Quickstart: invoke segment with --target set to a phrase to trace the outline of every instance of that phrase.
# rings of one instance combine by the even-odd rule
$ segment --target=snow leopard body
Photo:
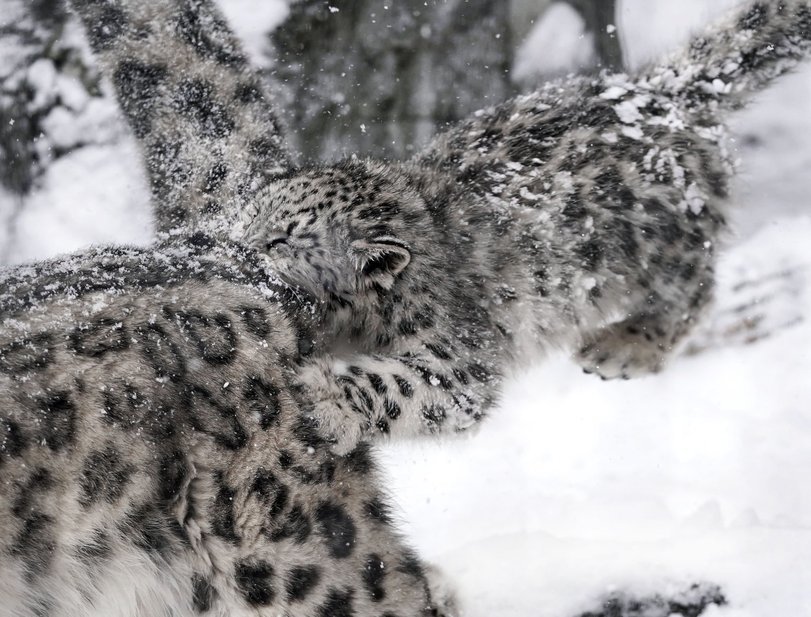
[[[291,617],[383,616],[424,617],[441,615],[431,597],[423,564],[396,533],[372,453],[364,443],[345,456],[336,456],[319,435],[311,417],[302,413],[297,368],[304,357],[319,353],[318,305],[278,281],[245,246],[218,243],[200,233],[147,249],[99,249],[59,260],[0,272],[0,617],[152,617],[280,615]]]
[[[807,0],[749,2],[729,21],[693,40],[681,54],[632,75],[605,73],[562,80],[477,114],[444,133],[412,160],[401,164],[353,160],[329,167],[301,169],[271,182],[244,213],[247,241],[266,253],[273,269],[331,303],[336,324],[352,343],[342,355],[320,359],[305,370],[307,384],[317,383],[315,415],[344,452],[366,435],[451,433],[474,426],[496,399],[501,376],[511,367],[527,364],[527,354],[557,346],[571,348],[585,371],[606,378],[627,378],[658,371],[700,317],[712,296],[714,264],[730,198],[728,184],[735,167],[725,144],[725,117],[807,56],[811,47],[811,3]],[[404,376],[425,386],[416,392],[398,383]]]
[[[161,243],[148,248],[99,249],[0,272],[0,617],[158,617],[267,615],[293,617],[437,617],[453,605],[448,592],[437,593],[436,579],[396,533],[372,452],[365,443],[338,456],[317,430],[299,368],[305,359],[323,353],[333,339],[321,326],[324,304],[280,282],[250,248],[226,239],[248,194],[289,165],[268,98],[214,5],[206,0],[77,1],[73,3],[145,156]]]

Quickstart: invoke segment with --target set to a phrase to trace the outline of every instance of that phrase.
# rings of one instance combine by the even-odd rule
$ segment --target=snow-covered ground
[[[556,617],[591,608],[595,599],[611,588],[628,589],[640,594],[701,580],[719,583],[731,604],[712,613],[723,617],[811,617],[811,320],[811,72],[810,67],[787,78],[734,120],[742,172],[736,186],[735,234],[719,268],[720,296],[708,329],[692,346],[701,352],[679,358],[662,375],[630,382],[607,383],[583,374],[563,357],[553,357],[508,383],[502,406],[475,436],[451,441],[390,445],[382,449],[392,497],[399,507],[404,529],[423,554],[443,567],[459,588],[468,617]],[[23,261],[102,242],[148,242],[151,236],[148,194],[132,140],[123,135],[115,141],[79,150],[53,165],[38,190],[19,217],[9,196],[0,193],[0,259]],[[621,29],[631,62],[638,64],[673,47],[735,0],[621,0]],[[284,2],[223,2],[252,54],[263,48],[262,23],[283,17]],[[566,50],[566,35],[576,42],[580,26],[564,9],[557,23],[538,26],[559,39],[553,49],[538,35],[526,48],[521,67],[544,66],[549,49]],[[3,222],[15,216],[12,240]]]

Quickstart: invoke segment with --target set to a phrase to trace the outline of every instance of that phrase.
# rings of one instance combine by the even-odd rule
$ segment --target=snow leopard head
[[[400,284],[401,280],[430,259],[436,230],[423,200],[408,180],[393,168],[377,162],[349,161],[334,166],[300,170],[272,183],[257,197],[256,206],[246,227],[246,237],[249,243],[266,257],[271,267],[290,283],[301,286],[336,308],[350,307],[361,310],[375,307]]]

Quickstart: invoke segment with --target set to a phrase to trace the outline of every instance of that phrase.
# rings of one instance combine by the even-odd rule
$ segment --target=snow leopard
[[[114,247],[96,249],[0,272],[0,567],[0,617],[77,616],[162,617],[266,615],[294,617],[440,617],[455,613],[452,595],[398,534],[372,449],[364,443],[338,456],[318,432],[299,367],[308,358],[324,353],[333,337],[323,326],[323,305],[303,290],[281,283],[249,246],[227,240],[230,219],[250,191],[287,167],[287,159],[268,99],[215,7],[208,0],[92,1],[73,2],[145,155],[161,242],[148,248]]]
[[[550,347],[571,348],[584,371],[606,379],[635,377],[658,371],[691,330],[712,297],[714,264],[726,221],[734,163],[726,144],[725,117],[808,56],[811,45],[811,4],[808,0],[750,1],[729,20],[693,39],[681,53],[632,74],[604,72],[596,76],[570,77],[481,112],[436,137],[426,149],[402,164],[352,159],[336,165],[295,169],[269,183],[243,212],[246,241],[265,253],[269,264],[287,280],[305,287],[329,305],[334,326],[349,342],[341,354],[320,358],[305,369],[301,377],[318,402],[311,412],[342,453],[368,436],[455,433],[476,425],[496,400],[504,374]]]
[[[303,409],[296,371],[303,358],[319,354],[325,338],[318,335],[318,303],[279,281],[252,249],[197,233],[144,249],[121,247],[95,249],[57,260],[0,271],[0,617],[160,617],[284,615],[290,617],[438,617],[450,614],[441,606],[429,570],[398,534],[373,452],[365,442],[344,456],[336,456]]]
[[[506,230],[482,246],[479,235],[455,229],[448,211],[459,198],[460,169],[427,159],[400,168],[352,162],[316,173],[331,175],[335,185],[321,191],[288,166],[272,121],[259,117],[269,106],[208,1],[75,2],[90,32],[91,43],[107,63],[123,107],[146,151],[160,229],[169,233],[166,242],[148,249],[101,249],[4,273],[0,285],[0,408],[2,412],[0,509],[4,568],[0,576],[0,610],[10,615],[257,615],[386,617],[443,614],[420,559],[396,536],[370,448],[358,435],[395,433],[410,425],[428,433],[473,425],[495,395],[502,368],[498,347],[519,346],[521,316],[496,321],[489,335],[490,305],[523,301],[507,282],[497,298],[449,296],[465,318],[450,335],[411,345],[418,332],[441,327],[444,314],[430,301],[443,287],[487,289],[474,267],[436,258],[436,269],[410,304],[389,310],[371,300],[409,290],[399,284],[422,262],[415,243],[391,233],[398,225],[369,227],[369,238],[338,232],[347,249],[344,259],[303,260],[330,282],[308,290],[306,277],[293,285],[277,283],[255,252],[305,243],[314,256],[327,247],[295,220],[260,239],[253,215],[229,229],[236,242],[182,230],[212,221],[223,223],[256,195],[256,186],[278,184],[258,194],[286,197],[295,185],[310,195],[368,200],[392,193],[412,205],[433,197],[432,221],[477,255],[505,247],[512,223],[498,214],[468,221]],[[324,338],[337,337],[355,354],[351,363],[324,356]],[[325,409],[320,368],[341,373],[325,385],[336,406]],[[522,267],[507,250],[498,277]],[[464,345],[462,365],[443,372],[457,345]],[[255,145],[251,125],[270,130]],[[414,228],[440,237],[415,218]],[[384,321],[397,324],[396,331],[380,330]],[[366,413],[378,401],[382,415]],[[356,415],[335,423],[348,408]],[[327,309],[327,328],[316,317]],[[183,127],[171,140],[160,135]],[[489,195],[473,193],[475,205]]]

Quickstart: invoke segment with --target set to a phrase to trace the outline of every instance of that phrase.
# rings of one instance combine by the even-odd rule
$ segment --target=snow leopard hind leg
[[[529,231],[531,240],[522,254],[530,256],[541,341],[570,345],[583,368],[606,378],[629,377],[657,371],[698,319],[712,295],[712,272],[728,200],[727,184],[735,168],[724,142],[726,116],[808,57],[811,46],[811,1],[788,0],[779,2],[748,2],[728,20],[695,37],[681,52],[637,73],[568,78],[483,112],[438,137],[413,162],[440,175],[450,175],[471,194],[479,194],[504,218],[515,216],[518,242]]]
[[[627,272],[622,279],[634,277],[642,292],[629,293],[622,298],[620,318],[586,333],[575,355],[575,359],[586,373],[595,373],[604,379],[624,378],[628,379],[659,372],[669,358],[689,334],[710,303],[714,286],[714,256],[709,247],[691,253],[687,250],[671,252],[668,259],[669,250],[652,254],[651,258],[658,263],[636,273]]]
[[[628,379],[659,372],[672,352],[690,331],[695,318],[662,300],[654,294],[650,294],[651,303],[646,309],[627,318],[604,327],[591,334],[574,357],[587,374],[595,373],[605,380],[617,378]],[[697,309],[706,304],[707,299],[698,293],[693,299]],[[706,284],[710,288],[713,280],[708,278]]]

